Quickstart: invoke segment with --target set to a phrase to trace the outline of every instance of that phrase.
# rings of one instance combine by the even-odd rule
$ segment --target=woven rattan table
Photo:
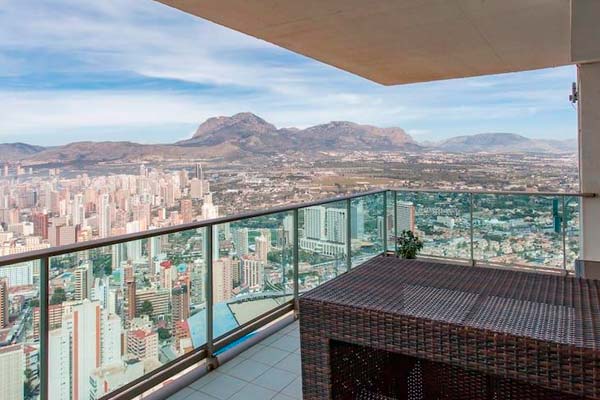
[[[486,268],[469,267],[387,257],[378,257],[300,297],[301,350],[304,399],[540,399],[600,399],[600,287],[599,282],[562,276]]]

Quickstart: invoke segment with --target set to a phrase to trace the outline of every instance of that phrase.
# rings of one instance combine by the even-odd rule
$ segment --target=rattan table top
[[[403,260],[391,257],[376,257],[351,271],[303,295],[302,300],[322,301],[344,306],[443,322],[460,326],[592,349],[600,349],[600,281],[589,280],[563,276],[487,268],[462,266],[417,260]]]

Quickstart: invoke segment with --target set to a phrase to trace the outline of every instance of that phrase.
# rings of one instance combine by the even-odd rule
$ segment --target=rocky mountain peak
[[[224,116],[210,118],[200,125],[191,139],[199,138],[210,134],[214,134],[221,131],[238,132],[246,132],[255,134],[259,134],[276,131],[277,128],[263,119],[252,113],[248,112],[242,112],[234,115],[230,117]]]

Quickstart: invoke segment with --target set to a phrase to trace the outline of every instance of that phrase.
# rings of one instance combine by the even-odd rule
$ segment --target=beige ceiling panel
[[[256,37],[380,83],[388,85],[508,72],[568,64],[570,60],[569,27],[570,16],[569,0],[304,0],[160,0],[166,4]]]

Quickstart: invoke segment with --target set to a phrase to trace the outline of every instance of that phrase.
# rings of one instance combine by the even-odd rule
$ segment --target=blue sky
[[[418,140],[438,140],[452,136],[485,132],[512,132],[534,137],[576,140],[576,112],[567,100],[576,73],[575,66],[502,75],[389,87],[385,87],[256,39],[186,14],[150,0],[0,0],[0,142],[18,141],[46,145],[86,140],[129,140],[147,143],[166,143],[189,137],[197,126],[208,117],[247,111],[256,113],[279,127],[304,127],[334,120],[349,120],[360,123],[402,127]]]

